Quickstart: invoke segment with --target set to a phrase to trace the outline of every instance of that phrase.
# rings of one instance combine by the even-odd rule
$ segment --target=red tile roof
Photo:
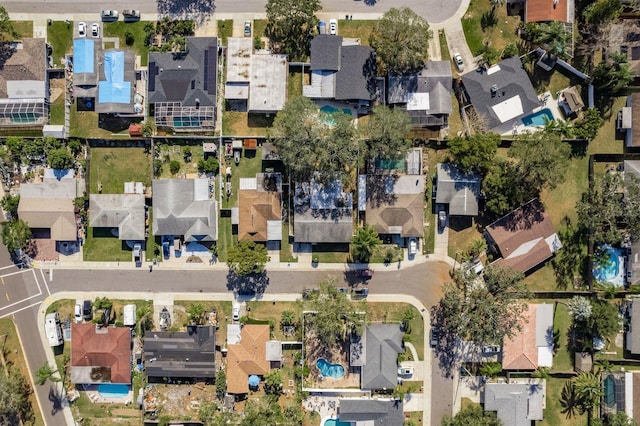
[[[538,366],[538,348],[536,344],[536,315],[537,305],[533,304],[529,304],[528,309],[523,312],[522,325],[522,330],[514,335],[511,339],[505,339],[503,346],[503,354],[502,365],[504,370],[535,370]]]
[[[227,378],[227,389],[228,393],[237,394],[248,393],[249,389],[248,384],[248,377],[251,375],[257,375],[262,376],[270,371],[270,363],[266,359],[266,345],[270,338],[270,330],[269,325],[244,325],[241,331],[241,340],[239,344],[228,345]]]
[[[111,383],[131,384],[131,340],[130,329],[123,327],[107,327],[96,331],[96,324],[89,323],[85,324],[72,323],[71,362],[72,367],[98,367],[110,370]]]
[[[527,23],[532,22],[538,22],[555,21],[568,22],[567,7],[568,0],[527,0],[526,3],[525,20]]]

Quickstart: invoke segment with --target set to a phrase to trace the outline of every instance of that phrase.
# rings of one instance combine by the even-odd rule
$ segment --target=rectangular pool
[[[525,126],[529,126],[544,127],[548,121],[549,122],[554,121],[554,117],[550,109],[545,108],[541,110],[532,114],[526,116],[522,118],[522,122]]]

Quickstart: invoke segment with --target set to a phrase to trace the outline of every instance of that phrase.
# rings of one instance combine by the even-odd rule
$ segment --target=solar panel
[[[155,91],[155,77],[157,74],[157,69],[155,61],[149,63],[148,70],[148,90],[151,91]]]
[[[205,61],[206,65],[205,70],[205,80],[207,83],[206,89],[208,94],[212,94],[215,95],[216,91],[217,60],[217,46],[209,46],[208,50],[204,53],[208,53],[205,57]]]

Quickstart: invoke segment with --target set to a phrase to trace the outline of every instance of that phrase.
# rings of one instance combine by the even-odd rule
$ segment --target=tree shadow
[[[230,269],[227,276],[227,288],[240,296],[254,296],[257,298],[261,298],[266,289],[269,284],[269,278],[265,270],[263,273],[254,273],[242,276],[237,274]]]
[[[203,24],[215,10],[215,5],[213,1],[209,0],[158,0],[157,5],[158,14],[162,16],[169,16],[173,20],[192,20],[196,26]]]
[[[64,395],[60,392],[55,384],[51,384],[50,386],[48,399],[52,403],[51,414],[54,415],[59,412],[63,410],[63,405]]]
[[[560,400],[560,404],[562,408],[561,413],[565,415],[567,419],[575,417],[579,410],[579,399],[576,393],[575,389],[571,380],[567,380],[564,385],[561,393]]]
[[[444,377],[449,379],[453,378],[453,374],[459,357],[459,346],[457,343],[457,336],[452,333],[447,333],[445,327],[445,317],[441,310],[439,305],[434,305],[431,310],[431,321],[432,329],[436,329],[440,331],[437,339],[437,343],[434,349],[440,370],[444,373]]]
[[[573,282],[576,275],[585,276],[587,265],[587,257],[584,249],[585,243],[583,234],[578,227],[573,225],[570,218],[565,216],[562,221],[565,227],[557,232],[563,246],[555,255],[551,262],[556,280],[556,285],[558,289],[565,290],[573,286]]]

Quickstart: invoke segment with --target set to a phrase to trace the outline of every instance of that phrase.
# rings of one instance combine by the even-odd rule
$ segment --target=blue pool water
[[[338,379],[343,377],[345,370],[343,366],[339,364],[332,364],[328,362],[325,359],[321,358],[317,360],[316,365],[319,370],[324,377],[329,377]]]
[[[106,398],[119,398],[126,397],[128,394],[130,389],[128,385],[120,384],[99,384],[98,387],[98,391],[101,397]]]
[[[610,283],[620,287],[624,286],[625,282],[624,259],[624,253],[622,249],[612,247],[607,245],[601,248],[609,257],[602,262],[602,265],[595,266],[593,270],[593,275],[597,282],[602,283]]]
[[[522,118],[522,121],[525,126],[537,126],[544,127],[547,121],[553,121],[554,119],[552,112],[548,108],[544,108],[544,109],[529,115]]]
[[[320,110],[325,113],[326,113],[330,114],[341,111],[338,108],[333,107],[329,105],[324,105],[326,106],[321,107]],[[341,109],[344,114],[351,116],[352,114],[351,109],[347,108]]]
[[[349,426],[352,424],[349,422],[344,422],[334,419],[328,419],[324,422],[323,426]]]

